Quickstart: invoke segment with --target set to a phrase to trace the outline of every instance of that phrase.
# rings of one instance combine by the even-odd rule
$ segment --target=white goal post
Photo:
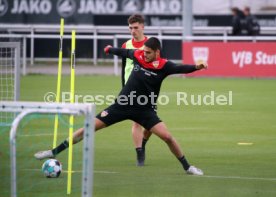
[[[0,112],[12,112],[18,114],[13,121],[10,132],[10,149],[11,171],[11,197],[17,197],[17,193],[16,160],[16,142],[17,128],[21,120],[28,115],[37,113],[40,114],[63,114],[79,116],[85,116],[84,127],[83,149],[83,153],[82,186],[82,197],[92,197],[93,179],[94,141],[94,128],[95,104],[81,104],[77,103],[73,104],[63,103],[55,103],[33,102],[23,102],[1,101],[0,104]]]

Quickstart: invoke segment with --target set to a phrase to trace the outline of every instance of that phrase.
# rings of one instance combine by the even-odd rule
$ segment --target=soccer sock
[[[142,143],[142,149],[145,149],[145,146],[148,140],[148,139],[143,138]]]
[[[185,156],[183,156],[179,158],[178,159],[182,165],[185,170],[187,171],[189,169],[190,165],[186,159]]]
[[[58,146],[52,150],[53,155],[57,155],[58,154],[64,150],[69,147],[69,142],[66,140],[63,142]]]
[[[139,147],[137,148],[136,149],[137,156],[141,151],[142,153],[142,148],[141,147]]]
[[[143,156],[143,150],[140,146],[139,148],[136,148],[137,158],[139,160],[141,160]]]

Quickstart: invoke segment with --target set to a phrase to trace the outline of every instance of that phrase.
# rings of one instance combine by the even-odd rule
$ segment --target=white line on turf
[[[216,176],[208,175],[205,175],[201,176],[192,176],[194,177],[205,178],[222,179],[231,179],[248,180],[265,181],[276,181],[276,178],[272,178],[256,177],[248,177],[232,176]],[[94,173],[111,174],[116,174],[120,172],[106,171],[99,171],[95,170]],[[30,171],[41,171],[41,169],[23,169],[21,170]],[[75,170],[77,171],[73,171],[73,173],[82,173],[82,171],[80,170]],[[63,170],[63,172],[67,173],[68,171]]]
[[[225,111],[219,111],[211,110],[209,111],[202,111],[199,113],[205,113],[220,114],[233,114],[248,113],[257,113],[255,112],[238,111],[229,111],[231,110]]]
[[[217,176],[206,175],[202,176],[196,176],[199,177],[207,178],[222,179],[233,179],[248,180],[255,180],[260,181],[258,180],[267,181],[276,181],[276,178],[271,178],[255,177],[248,177],[232,176]]]
[[[54,134],[50,133],[52,134],[43,133],[39,133],[37,134],[20,134],[17,136],[26,137],[34,137],[47,136],[51,136]],[[65,134],[59,133],[59,135],[69,135],[67,134],[63,133]]]
[[[246,146],[253,145],[253,143],[251,142],[238,142],[237,145]]]
[[[98,173],[109,174],[115,174],[120,172],[105,171],[94,171],[94,173]]]
[[[213,128],[201,127],[178,127],[172,128],[174,127],[168,129],[171,130],[177,130],[175,131],[180,130],[213,130]]]

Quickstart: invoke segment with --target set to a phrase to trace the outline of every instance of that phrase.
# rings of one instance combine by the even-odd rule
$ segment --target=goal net
[[[20,87],[19,89],[20,83],[20,43],[18,42],[0,42],[0,101],[15,101],[19,99]],[[6,126],[10,125],[10,124],[14,117],[14,113],[6,112],[1,112],[0,115],[0,120],[1,126],[7,125]]]
[[[94,123],[93,119],[95,111],[95,106],[91,104],[42,103],[38,102],[18,102],[0,101],[0,112],[16,113],[11,126],[7,132],[7,127],[0,126],[1,139],[0,140],[0,171],[1,177],[0,186],[1,190],[0,197],[17,196],[21,197],[30,196],[66,196],[68,189],[68,150],[62,152],[55,158],[62,163],[62,172],[58,178],[47,178],[42,171],[42,165],[46,160],[39,161],[34,158],[34,153],[43,150],[47,150],[52,148],[53,136],[53,132],[55,116],[58,115],[59,120],[58,137],[58,144],[64,141],[68,136],[69,128],[73,126],[69,124],[69,116],[73,115],[75,117],[74,130],[84,126],[84,138],[82,142],[73,147],[72,177],[71,186],[71,196],[92,196],[93,165]]]

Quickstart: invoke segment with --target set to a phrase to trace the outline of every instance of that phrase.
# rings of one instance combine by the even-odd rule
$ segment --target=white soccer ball
[[[62,166],[60,162],[58,160],[54,159],[49,159],[43,163],[42,167],[42,171],[47,178],[55,178],[59,177],[59,174],[60,176],[62,170]]]

